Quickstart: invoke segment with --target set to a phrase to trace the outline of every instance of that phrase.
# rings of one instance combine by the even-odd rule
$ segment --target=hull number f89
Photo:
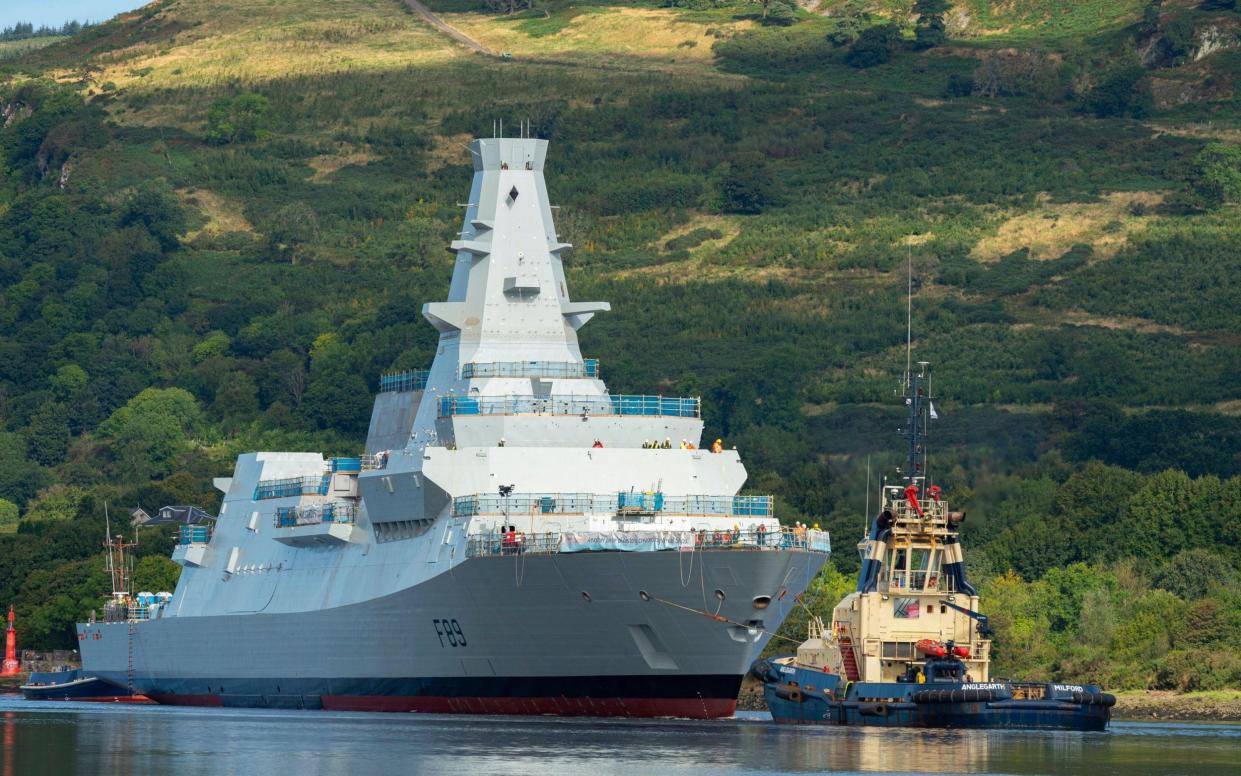
[[[463,647],[467,646],[466,638],[457,620],[455,619],[433,619],[434,627],[440,642],[441,647]]]

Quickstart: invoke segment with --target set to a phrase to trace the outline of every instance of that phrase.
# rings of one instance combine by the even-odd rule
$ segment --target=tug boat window
[[[888,660],[913,659],[915,655],[915,646],[913,642],[883,642],[881,649],[882,658]]]
[[[913,548],[910,554],[910,588],[916,590],[925,589],[931,560],[932,551],[924,548]]]
[[[906,549],[892,549],[891,572],[891,587],[898,589],[902,589],[906,588],[907,573],[907,558]]]
[[[920,606],[918,598],[899,598],[893,599],[894,612],[893,615],[895,618],[908,619],[915,619],[920,617]]]

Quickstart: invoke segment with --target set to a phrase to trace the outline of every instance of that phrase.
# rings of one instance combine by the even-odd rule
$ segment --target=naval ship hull
[[[242,707],[322,708],[335,710],[711,718],[733,715],[740,681],[757,654],[827,558],[826,553],[794,549],[725,549],[690,552],[594,552],[471,558],[425,582],[363,603],[332,608],[280,613],[257,611],[218,616],[176,617],[139,622],[94,622],[77,627],[85,667],[100,677],[164,704]]]

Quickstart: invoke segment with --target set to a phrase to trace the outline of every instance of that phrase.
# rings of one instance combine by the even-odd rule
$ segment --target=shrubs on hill
[[[215,100],[209,113],[205,138],[208,143],[217,145],[253,141],[263,136],[265,132],[264,128],[269,106],[268,99],[256,93],[246,93],[231,98],[222,97]]]
[[[845,62],[857,68],[866,68],[889,62],[894,53],[905,44],[903,30],[898,23],[892,22],[861,28],[869,21],[870,15],[863,9],[852,9],[852,15],[846,17],[838,29],[829,35],[829,40],[839,44],[847,42],[851,43]],[[916,0],[912,9],[918,16],[912,48],[922,50],[943,44],[947,39],[944,15],[952,5],[946,0]]]
[[[687,250],[694,248],[709,240],[714,240],[722,238],[723,234],[720,230],[700,227],[695,229],[688,233],[667,241],[664,246],[665,251],[673,252]]]
[[[1084,107],[1099,117],[1129,116],[1136,118],[1144,117],[1149,111],[1152,103],[1149,85],[1142,67],[1134,66],[1116,70],[1085,96]]]
[[[943,15],[951,8],[951,4],[946,0],[916,0],[913,6],[913,11],[919,16],[915,29],[915,48],[925,49],[944,44],[946,40],[946,24]]]
[[[867,68],[888,62],[903,40],[900,27],[893,22],[870,27],[862,31],[858,38],[852,45],[846,57],[847,64],[857,68]]]
[[[0,499],[0,534],[7,533],[11,533],[17,530],[19,519],[19,510],[18,506],[10,501],[4,499]]]
[[[869,0],[849,0],[837,7],[833,16],[837,28],[827,35],[828,39],[833,45],[842,46],[849,46],[857,40],[863,30],[870,26],[872,19]]]
[[[761,214],[764,209],[777,203],[781,197],[780,187],[765,159],[757,155],[744,155],[733,162],[722,183],[722,210],[729,213],[744,214]]]
[[[1213,208],[1228,203],[1241,201],[1241,146],[1228,143],[1219,142],[1208,144],[1194,159],[1186,179],[1192,202],[1201,207]]]
[[[795,0],[764,0],[764,14],[762,20],[764,24],[778,26],[788,26],[794,22],[798,6]]]
[[[1035,51],[1004,51],[990,53],[982,57],[970,80],[973,92],[985,97],[1034,95],[1045,99],[1052,99],[1060,93],[1058,65],[1052,58]],[[961,88],[964,84],[958,84],[957,89]]]

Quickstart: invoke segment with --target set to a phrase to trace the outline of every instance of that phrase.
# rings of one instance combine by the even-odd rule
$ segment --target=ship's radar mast
[[[928,412],[934,418],[934,410],[931,402],[929,362],[921,361],[917,363],[918,369],[907,372],[904,382],[905,392],[904,398],[907,410],[906,426],[902,431],[907,443],[906,463],[902,475],[905,484],[917,486],[920,492],[927,483],[926,476],[926,448]]]

